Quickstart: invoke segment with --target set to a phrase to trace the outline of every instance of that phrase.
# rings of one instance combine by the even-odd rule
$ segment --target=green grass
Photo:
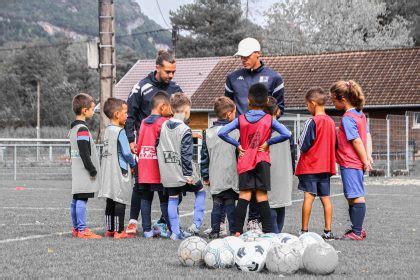
[[[277,279],[278,276],[267,273],[252,274],[239,272],[235,269],[223,270],[211,270],[204,268],[187,268],[180,265],[177,259],[177,249],[179,242],[161,239],[147,240],[142,238],[118,241],[109,239],[95,240],[81,240],[72,238],[69,234],[60,235],[55,233],[68,232],[71,226],[68,208],[70,200],[71,181],[1,181],[0,186],[0,214],[0,278],[18,277],[23,278],[136,278],[165,279]],[[324,278],[365,278],[418,279],[420,258],[420,239],[418,233],[420,229],[420,185],[389,184],[382,181],[372,182],[367,187],[367,211],[366,226],[368,238],[362,242],[333,241],[332,245],[339,251],[340,264],[334,274]],[[333,197],[334,211],[333,230],[339,235],[348,225],[347,208],[345,200],[342,196]],[[93,228],[103,227],[103,216],[104,200],[93,199],[88,202],[88,225]],[[300,212],[301,202],[297,202],[287,209],[284,231],[296,234],[300,226]],[[315,202],[310,228],[320,234],[323,223],[321,203]],[[187,196],[180,208],[181,214],[190,212],[193,206],[191,196]],[[290,278],[312,279],[316,277],[300,271]],[[42,238],[17,241],[18,237],[52,234]],[[332,193],[341,193],[341,185],[336,183],[332,186]],[[181,219],[183,226],[188,226],[193,217],[185,217]],[[158,217],[158,203],[155,202],[153,216]],[[209,214],[205,214],[205,228],[209,225]],[[300,199],[302,194],[294,193],[292,199]],[[19,191],[15,190],[15,186],[24,186],[25,190]],[[211,209],[211,203],[208,197],[206,210]],[[1,242],[7,239],[15,239],[10,242]],[[51,209],[36,209],[47,207]]]

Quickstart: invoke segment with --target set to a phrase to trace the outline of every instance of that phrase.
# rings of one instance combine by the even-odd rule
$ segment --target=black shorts
[[[137,185],[137,189],[140,191],[145,191],[143,190],[150,191],[164,191],[164,188],[162,184],[157,184],[143,183],[139,183],[135,185]]]
[[[254,169],[250,170],[239,175],[239,190],[262,190],[269,191],[271,190],[270,179],[270,164],[267,162],[259,162]]]
[[[320,197],[329,196],[330,194],[330,178],[331,174],[327,173],[322,173],[318,174],[310,174],[300,175],[298,176],[299,180],[298,189],[304,192],[307,192]]]
[[[220,193],[213,195],[212,196],[213,199],[218,198],[216,199],[227,200],[229,199],[238,200],[239,196],[239,194],[232,189],[228,189],[228,190],[223,191]]]
[[[182,194],[185,196],[187,192],[197,192],[204,188],[200,181],[196,184],[187,184],[181,187],[177,187],[165,188],[166,192],[167,192],[168,196],[176,196]]]

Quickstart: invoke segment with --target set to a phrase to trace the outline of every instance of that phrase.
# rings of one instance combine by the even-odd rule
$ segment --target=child
[[[87,239],[98,239],[102,237],[97,235],[91,230],[87,228],[86,221],[86,205],[89,198],[94,198],[94,193],[98,191],[99,187],[99,180],[98,169],[100,164],[95,144],[86,125],[86,120],[93,117],[95,104],[92,97],[84,93],[80,93],[73,98],[72,104],[73,110],[76,115],[76,120],[72,122],[69,134],[71,149],[72,190],[73,199],[71,203],[71,216],[73,225],[72,236]]]
[[[170,101],[169,95],[163,91],[159,91],[152,97],[151,104],[152,110],[151,115],[142,121],[139,132],[137,145],[138,157],[138,182],[137,186],[138,190],[133,190],[133,198],[141,195],[141,204],[138,200],[131,202],[141,206],[143,234],[146,239],[161,234],[167,238],[166,233],[152,230],[151,219],[151,207],[155,191],[158,192],[162,215],[167,222],[168,220],[168,197],[164,190],[163,186],[161,182],[159,169],[155,146],[159,132],[164,121],[166,121],[171,114]],[[131,220],[127,229],[134,228],[134,234],[138,225],[136,220]],[[137,211],[137,219],[138,217],[138,209]]]
[[[225,125],[232,121],[235,117],[236,111],[236,107],[232,100],[224,96],[216,99],[214,106],[214,110],[216,114],[217,118],[212,127],[206,130],[205,137],[202,142],[201,157],[201,176],[205,185],[210,185],[211,192],[213,200],[213,207],[211,215],[211,224],[212,230],[208,237],[211,239],[220,238],[220,225],[224,216],[223,211],[227,214],[229,225],[229,229],[232,236],[235,232],[235,202],[238,198],[238,180],[235,148],[221,140],[217,135],[218,131]],[[239,132],[236,130],[229,133],[236,141],[239,137]]]
[[[341,119],[337,137],[337,150],[336,152],[337,162],[340,166],[340,170],[343,184],[344,195],[348,201],[350,219],[352,224],[351,229],[346,231],[342,238],[348,240],[364,240],[367,234],[363,228],[363,222],[366,214],[364,183],[364,171],[370,171],[372,161],[368,147],[367,141],[369,132],[365,115],[363,114],[362,109],[364,105],[365,98],[361,88],[355,81],[339,81],[333,84],[330,89],[331,97],[336,109],[346,111]]]
[[[189,120],[191,106],[191,102],[185,94],[181,93],[172,94],[170,101],[172,110],[174,116],[162,124],[157,149],[159,167],[162,183],[169,196],[168,211],[172,240],[181,240],[191,235],[180,229],[178,209],[179,197],[180,193],[195,192],[194,213],[194,221],[188,230],[193,234],[198,234],[202,224],[204,212],[205,200],[206,195],[202,184],[194,167],[193,161],[193,141],[191,129],[184,123]]]
[[[106,237],[113,237],[116,239],[123,239],[129,237],[124,230],[124,221],[126,205],[130,205],[132,178],[130,167],[135,169],[136,163],[131,154],[128,140],[124,128],[127,117],[127,105],[125,101],[114,98],[108,98],[104,104],[104,113],[110,119],[111,124],[106,127],[104,134],[104,144],[102,156],[101,167],[102,180],[98,197],[106,198],[105,219],[106,217]]]
[[[291,135],[289,130],[263,111],[267,105],[268,97],[268,91],[265,85],[260,82],[251,86],[249,90],[248,102],[250,110],[222,128],[217,135],[222,139],[238,148],[239,156],[237,168],[239,175],[239,199],[235,211],[236,237],[242,233],[246,214],[249,202],[253,192],[255,192],[256,200],[259,207],[263,233],[272,232],[271,213],[267,195],[267,191],[271,190],[270,183],[270,163],[269,146],[289,139]],[[239,129],[240,133],[240,142],[227,135],[235,129]],[[272,128],[281,135],[270,139]]]
[[[270,147],[271,169],[271,191],[268,192],[268,199],[271,210],[272,225],[273,229],[272,232],[277,233],[282,232],[285,216],[285,207],[292,204],[291,199],[293,180],[293,172],[291,152],[291,143],[292,135],[290,139]],[[273,117],[275,121],[281,114],[280,110],[277,104],[277,100],[273,97],[269,95],[265,112]],[[273,132],[272,138],[278,136],[278,132]]]
[[[308,111],[314,116],[306,121],[299,138],[298,143],[301,153],[296,169],[295,175],[299,177],[299,182],[298,189],[304,192],[304,199],[302,207],[302,225],[300,233],[308,232],[309,221],[313,203],[316,196],[319,196],[324,209],[324,217],[325,223],[323,236],[324,240],[335,240],[334,236],[331,231],[332,213],[333,210],[330,198],[330,177],[336,173],[335,156],[335,146],[336,138],[334,121],[325,113],[325,106],[328,96],[319,86],[308,90],[305,96],[305,99]]]

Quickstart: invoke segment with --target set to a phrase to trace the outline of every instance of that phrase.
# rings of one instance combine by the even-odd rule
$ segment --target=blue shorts
[[[320,197],[329,196],[330,194],[330,176],[332,176],[328,173],[324,173],[320,174],[312,174],[300,175],[298,176],[299,180],[298,189],[304,192],[307,192]]]
[[[343,190],[344,194],[347,199],[351,199],[365,196],[364,183],[364,174],[363,170],[360,170],[351,168],[347,168],[340,166],[340,169],[343,186]]]

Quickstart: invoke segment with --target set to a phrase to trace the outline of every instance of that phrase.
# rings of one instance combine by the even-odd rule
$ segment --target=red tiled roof
[[[219,61],[219,57],[212,57],[208,58],[178,58],[176,64],[177,68],[174,80],[180,85],[184,92],[190,96],[194,94],[201,84]],[[126,100],[133,86],[140,80],[147,76],[152,71],[155,69],[155,60],[139,60],[116,85],[115,90],[115,97]]]
[[[303,97],[307,89],[314,86],[321,86],[325,89],[329,88],[332,83],[340,79],[352,79],[360,83],[365,93],[367,106],[414,105],[420,106],[420,48],[411,48],[407,49],[400,49],[333,53],[313,55],[285,56],[272,56],[263,58],[266,65],[281,74],[285,82],[285,100],[286,108],[306,108]],[[214,97],[224,95],[224,85],[227,74],[241,67],[240,59],[231,57],[220,58],[218,63],[192,97],[193,109],[212,110]]]

